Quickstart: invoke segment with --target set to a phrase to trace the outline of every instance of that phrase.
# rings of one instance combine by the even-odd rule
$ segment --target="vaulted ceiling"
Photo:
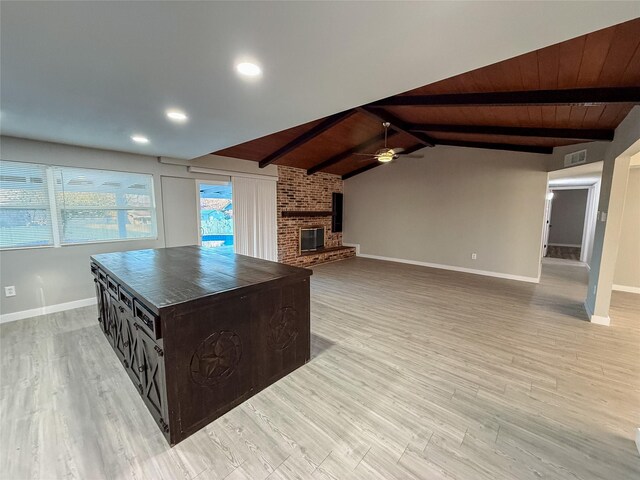
[[[258,161],[262,167],[272,163],[306,169],[309,175],[320,171],[340,175],[346,179],[380,165],[378,161],[354,154],[373,151],[383,146],[381,121],[391,122],[389,146],[403,148],[411,152],[427,147],[446,145],[539,153],[552,153],[553,147],[599,140],[611,141],[615,129],[634,106],[640,103],[640,18],[638,18],[412,90],[343,112],[215,152],[215,154]]]

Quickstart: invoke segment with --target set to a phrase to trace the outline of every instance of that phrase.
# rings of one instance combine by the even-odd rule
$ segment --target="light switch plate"
[[[16,293],[15,286],[6,286],[5,288],[4,286],[5,296],[6,297],[11,297],[16,295]]]

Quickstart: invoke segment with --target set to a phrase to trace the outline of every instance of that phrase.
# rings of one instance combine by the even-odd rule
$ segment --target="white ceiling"
[[[432,82],[639,16],[638,2],[142,2],[1,2],[0,129],[1,134],[154,155],[191,158]],[[237,60],[253,58],[261,63],[265,72],[261,81],[249,82],[239,79],[232,68]],[[191,117],[186,126],[169,123],[162,112],[169,107],[183,108]],[[129,138],[132,133],[144,134],[152,141],[147,145],[133,144]]]

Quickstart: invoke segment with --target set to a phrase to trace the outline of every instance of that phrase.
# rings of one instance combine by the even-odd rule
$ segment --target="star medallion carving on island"
[[[197,348],[192,357],[190,365],[191,378],[195,383],[206,386],[213,386],[227,379],[234,373],[242,355],[242,344],[240,338],[235,332],[229,331],[219,331],[206,338]]]
[[[298,314],[295,308],[287,306],[276,312],[269,321],[269,330],[268,343],[270,346],[279,350],[284,350],[294,341],[298,334],[297,323],[296,321]]]

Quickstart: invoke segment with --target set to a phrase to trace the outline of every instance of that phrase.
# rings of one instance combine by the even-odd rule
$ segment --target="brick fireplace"
[[[278,260],[283,263],[298,266],[310,266],[331,261],[339,260],[355,256],[355,249],[342,246],[342,233],[331,231],[331,216],[325,213],[332,211],[332,193],[336,192],[343,193],[343,182],[340,176],[323,173],[307,175],[305,170],[286,166],[278,166],[277,203],[278,229]],[[300,228],[324,227],[324,251],[300,253]]]

